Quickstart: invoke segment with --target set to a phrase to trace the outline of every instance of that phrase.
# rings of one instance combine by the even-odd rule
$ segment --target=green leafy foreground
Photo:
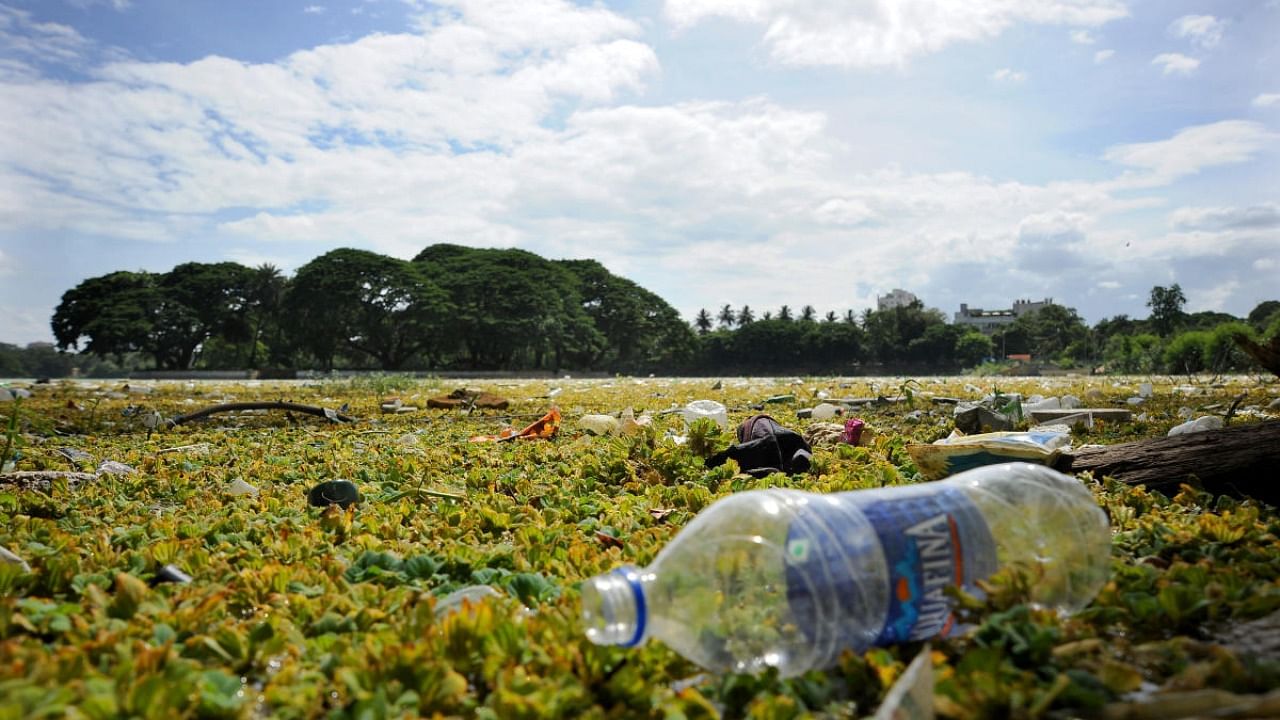
[[[773,486],[832,492],[917,481],[905,444],[936,439],[951,431],[950,407],[930,404],[930,395],[976,396],[962,381],[727,381],[722,391],[705,380],[617,380],[485,384],[513,400],[513,413],[537,416],[554,386],[567,423],[553,441],[469,444],[467,437],[528,421],[494,414],[434,411],[382,416],[378,403],[390,393],[413,405],[453,385],[378,378],[307,385],[160,384],[152,394],[72,383],[35,387],[33,398],[0,406],[5,422],[18,415],[11,452],[16,470],[92,470],[97,461],[114,459],[137,470],[74,486],[58,480],[46,491],[0,486],[0,543],[30,563],[0,565],[0,718],[51,717],[732,717],[869,716],[921,647],[918,643],[845,655],[837,667],[784,682],[772,676],[707,676],[656,641],[636,650],[593,646],[578,627],[580,580],[624,563],[645,565],[696,513],[730,492]],[[984,599],[956,597],[973,632],[932,643],[937,711],[945,718],[1123,716],[1123,709],[1174,692],[1212,689],[1227,699],[1280,687],[1280,661],[1232,643],[1234,629],[1280,610],[1280,514],[1252,501],[1211,496],[1188,486],[1173,498],[1106,479],[1083,478],[1110,515],[1115,535],[1112,579],[1092,605],[1072,618],[1035,610],[1023,603],[1029,579],[1011,574],[992,578]],[[661,416],[637,436],[595,437],[577,432],[572,419],[586,412],[659,411],[704,397],[723,401],[735,423],[753,412],[748,405],[775,394],[894,395],[907,386],[906,402],[876,406],[861,413],[875,433],[869,447],[818,447],[814,475],[752,479],[729,465],[708,471],[697,454],[729,445],[731,434],[699,425],[685,446],[663,436],[687,432],[677,416]],[[1278,388],[1243,378],[1214,386],[1203,382],[1176,395],[1165,382],[1142,408],[1148,421],[1097,426],[1074,441],[1112,443],[1162,434],[1179,422],[1178,407],[1226,406],[1239,393],[1264,408]],[[150,432],[143,421],[153,410],[168,418],[217,401],[283,399],[335,408],[345,403],[360,423],[342,425],[273,413],[215,417],[201,424]],[[1135,386],[1077,379],[1003,381],[998,391],[1052,394],[1098,390],[1091,405],[1122,405]],[[359,485],[364,501],[348,510],[307,506],[308,488],[341,477]],[[447,594],[479,584],[500,596],[442,607]],[[786,403],[766,406],[783,423],[801,430],[807,423]],[[190,584],[158,583],[158,572],[171,563],[195,578]],[[258,494],[232,495],[236,479],[258,488]],[[94,456],[74,461],[58,448],[73,448]]]

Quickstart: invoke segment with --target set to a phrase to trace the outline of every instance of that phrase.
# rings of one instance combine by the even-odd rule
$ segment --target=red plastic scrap
[[[505,442],[520,439],[551,439],[558,430],[561,420],[561,414],[557,407],[553,407],[543,417],[521,430],[517,431],[513,428],[504,428],[498,435],[481,435],[470,437],[469,442]]]

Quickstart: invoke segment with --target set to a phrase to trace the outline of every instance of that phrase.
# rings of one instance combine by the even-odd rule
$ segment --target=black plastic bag
[[[735,460],[743,471],[756,477],[762,477],[774,472],[793,473],[807,472],[810,467],[812,455],[810,446],[800,434],[783,427],[768,415],[756,415],[747,419],[738,427],[737,434],[739,443],[722,452],[712,456],[705,461],[706,467],[718,467],[730,459]]]

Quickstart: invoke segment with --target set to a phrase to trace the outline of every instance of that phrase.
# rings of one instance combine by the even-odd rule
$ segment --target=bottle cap
[[[647,627],[647,606],[639,572],[635,567],[623,566],[609,573],[592,577],[582,585],[582,617],[588,639],[597,644],[635,647],[644,640]]]

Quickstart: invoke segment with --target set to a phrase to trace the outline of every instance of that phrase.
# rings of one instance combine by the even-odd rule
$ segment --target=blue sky
[[[901,286],[949,314],[960,304],[1003,308],[1016,298],[1052,296],[1093,321],[1120,313],[1141,317],[1150,287],[1180,282],[1192,309],[1243,313],[1280,292],[1280,3],[1275,0],[641,0],[597,4],[550,0],[357,1],[0,0],[0,342],[50,340],[49,318],[62,293],[85,278],[121,269],[164,271],[185,260],[270,262],[290,271],[331,248],[351,245],[406,258],[435,242],[523,248],[552,257],[592,257],[660,294],[690,318],[700,307],[814,305],[821,312],[873,306],[876,295]]]

